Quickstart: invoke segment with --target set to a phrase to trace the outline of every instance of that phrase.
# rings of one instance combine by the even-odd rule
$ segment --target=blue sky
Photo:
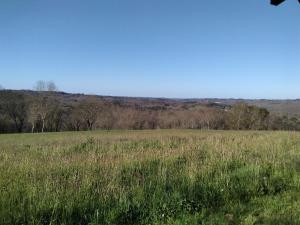
[[[296,0],[288,0],[279,7],[269,6],[269,0],[250,0],[246,1],[236,0],[226,1],[220,0],[46,0],[2,0],[0,4],[0,84],[6,88],[15,89],[32,89],[36,80],[54,80],[61,90],[68,92],[101,94],[106,95],[193,98],[213,97],[228,98],[300,98],[300,24],[300,6]]]

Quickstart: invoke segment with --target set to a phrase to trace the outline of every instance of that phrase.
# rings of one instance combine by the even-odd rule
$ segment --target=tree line
[[[66,102],[52,93],[58,90],[55,84],[50,82],[37,82],[36,91],[29,95],[15,91],[3,90],[0,93],[0,133],[25,132],[45,132],[76,131],[102,129],[210,129],[235,130],[300,130],[300,119],[296,117],[281,116],[271,114],[268,110],[254,106],[248,105],[242,102],[236,104],[229,108],[223,109],[211,107],[201,107],[193,109],[187,108],[172,109],[156,108],[147,108],[123,106],[115,102],[102,100],[94,96],[86,97],[84,96],[71,103]]]

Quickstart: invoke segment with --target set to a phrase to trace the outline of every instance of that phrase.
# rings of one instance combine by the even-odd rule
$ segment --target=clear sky
[[[288,0],[279,7],[270,6],[269,0],[233,0],[229,1],[219,0],[0,0],[0,85],[10,89],[32,89],[37,80],[53,80],[61,90],[68,92],[101,94],[106,95],[193,98],[213,97],[228,98],[300,98],[300,4],[295,0]]]

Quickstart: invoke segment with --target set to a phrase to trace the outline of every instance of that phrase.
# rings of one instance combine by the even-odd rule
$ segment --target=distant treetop
[[[58,91],[58,89],[56,85],[53,81],[46,81],[40,80],[38,81],[37,81],[35,86],[34,89],[34,90],[39,91],[47,91],[54,92]]]

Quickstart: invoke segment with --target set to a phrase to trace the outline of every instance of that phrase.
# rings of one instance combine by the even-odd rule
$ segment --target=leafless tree
[[[100,109],[98,115],[97,123],[97,127],[98,127],[102,129],[106,129],[108,130],[113,129],[114,125],[116,124],[116,120],[117,118],[115,114],[116,107],[110,104],[102,104],[104,103],[100,104]]]
[[[53,92],[58,91],[58,89],[56,85],[53,81],[48,81],[38,80],[34,88],[37,91],[46,91]]]
[[[47,87],[47,91],[53,92],[58,91],[58,89],[56,85],[53,81],[49,81],[46,83]]]
[[[27,114],[26,105],[24,98],[22,95],[15,95],[8,98],[4,104],[3,108],[5,113],[7,114],[9,118],[13,121],[18,132],[22,132],[23,131],[23,127],[26,119]]]
[[[42,95],[37,101],[36,105],[36,109],[42,125],[41,132],[44,132],[46,123],[46,120],[50,114],[51,106],[51,99],[50,101],[49,97]]]
[[[72,130],[79,131],[81,129],[84,122],[82,117],[82,113],[79,107],[80,106],[74,106],[71,110],[69,117],[69,123]]]
[[[39,117],[38,108],[38,104],[36,102],[32,101],[31,103],[30,101],[27,111],[27,117],[28,121],[31,125],[31,130],[32,134],[34,132],[36,123]]]
[[[37,81],[35,87],[33,88],[37,91],[41,91],[39,92],[43,91],[46,91],[46,82],[42,80],[38,80],[40,81]]]
[[[94,126],[98,118],[100,108],[99,104],[96,100],[92,99],[88,99],[90,100],[85,100],[79,105],[81,114],[84,121],[89,131],[94,129]]]

